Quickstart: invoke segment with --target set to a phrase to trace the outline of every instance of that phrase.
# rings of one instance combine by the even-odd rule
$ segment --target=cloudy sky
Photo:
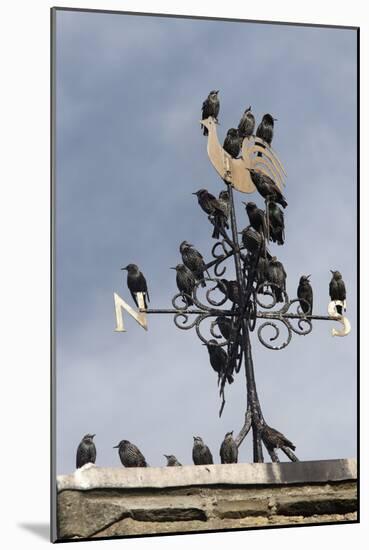
[[[137,444],[153,467],[165,465],[163,454],[175,453],[182,463],[191,463],[192,435],[201,435],[219,462],[219,447],[225,432],[242,426],[246,400],[243,370],[227,390],[227,402],[222,418],[218,418],[219,400],[215,374],[211,369],[206,348],[200,344],[195,332],[176,329],[170,316],[150,316],[148,333],[125,315],[126,333],[115,333],[114,291],[132,304],[121,266],[137,262],[147,278],[152,307],[167,308],[176,290],[175,273],[168,268],[179,262],[178,244],[185,239],[193,243],[210,260],[211,228],[191,193],[202,186],[217,194],[223,185],[207,158],[206,141],[199,129],[201,103],[211,89],[219,89],[221,105],[218,132],[221,142],[228,128],[237,125],[243,110],[250,104],[258,121],[266,111],[278,118],[273,145],[288,172],[285,246],[271,245],[288,272],[287,291],[294,298],[300,274],[312,273],[315,314],[327,314],[330,269],[341,270],[348,290],[348,311],[353,333],[345,338],[331,338],[333,323],[316,321],[310,336],[295,336],[285,351],[268,351],[251,335],[259,396],[266,421],[296,443],[296,453],[301,460],[350,457],[356,453],[356,34],[354,30],[58,11],[56,27],[56,336],[57,396],[57,472],[66,473],[75,469],[75,450],[84,433],[96,433],[97,465],[118,466],[120,462],[114,445],[126,438]],[[262,206],[261,196],[236,194],[239,227],[248,225],[241,201],[251,199]],[[252,443],[249,435],[240,450],[240,461],[252,461]],[[229,278],[235,278],[231,262],[227,271]]]

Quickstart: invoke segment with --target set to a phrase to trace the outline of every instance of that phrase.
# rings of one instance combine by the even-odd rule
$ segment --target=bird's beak
[[[220,93],[219,92],[219,90],[215,92],[217,93],[216,94]]]
[[[192,247],[195,245],[188,243],[187,242],[187,246]]]
[[[94,434],[90,437],[93,438],[94,438],[96,434]]]
[[[121,270],[127,270],[127,265],[126,267],[122,267]]]
[[[113,447],[114,448],[119,448],[119,444]]]
[[[208,345],[205,343],[201,343],[201,345],[206,345],[204,346]]]
[[[334,274],[334,271],[332,270],[329,271],[333,274]]]
[[[251,171],[247,166],[246,169],[247,170],[250,172]]]
[[[311,276],[311,274],[307,275],[307,276],[308,280]]]
[[[243,203],[246,207],[247,205],[247,203],[243,201],[242,200],[242,205]]]
[[[169,455],[164,454],[163,456],[166,458],[168,458]]]
[[[190,194],[197,195],[197,192],[194,192]]]
[[[176,268],[174,267],[170,267],[170,269],[172,269],[176,270]]]
[[[278,119],[277,118],[273,118],[274,121],[278,121]]]

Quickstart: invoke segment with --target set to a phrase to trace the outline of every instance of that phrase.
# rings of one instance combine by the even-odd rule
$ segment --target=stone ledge
[[[89,464],[69,475],[61,475],[57,477],[57,488],[58,492],[66,490],[119,489],[169,488],[175,487],[224,485],[278,485],[304,483],[318,483],[342,481],[356,479],[357,475],[357,465],[355,459],[336,459],[332,460],[278,463],[254,464],[239,464],[153,468],[102,468]]]
[[[356,521],[357,499],[356,460],[330,460],[297,463],[190,466],[171,468],[101,468],[89,465],[68,476],[58,476],[57,515],[58,540],[151,534],[195,532],[265,526],[309,524]]]

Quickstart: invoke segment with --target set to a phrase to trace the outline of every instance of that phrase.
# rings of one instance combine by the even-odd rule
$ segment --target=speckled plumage
[[[213,459],[212,454],[209,449],[204,443],[201,437],[194,436],[194,440],[193,451],[192,455],[194,464],[197,465],[202,465],[213,464]]]
[[[221,463],[223,464],[238,463],[238,449],[234,439],[233,438],[233,431],[227,433],[221,445],[220,449],[220,453]]]
[[[122,440],[118,445],[113,448],[118,448],[119,455],[122,465],[126,467],[147,467],[148,465],[145,458],[137,446],[133,444],[127,440]]]
[[[88,463],[95,463],[96,459],[96,447],[93,441],[94,434],[86,434],[83,438],[78,446],[76,454],[76,468],[80,468]]]

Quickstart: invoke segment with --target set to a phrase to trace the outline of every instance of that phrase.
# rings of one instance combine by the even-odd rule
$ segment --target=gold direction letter
[[[128,304],[116,293],[114,293],[115,312],[116,318],[116,325],[115,332],[126,332],[126,329],[124,328],[123,315],[123,309],[136,320],[137,323],[146,330],[148,330],[147,325],[147,316],[146,312],[142,311],[137,311]],[[136,293],[136,295],[140,310],[145,308],[144,302],[144,298],[143,293]]]

